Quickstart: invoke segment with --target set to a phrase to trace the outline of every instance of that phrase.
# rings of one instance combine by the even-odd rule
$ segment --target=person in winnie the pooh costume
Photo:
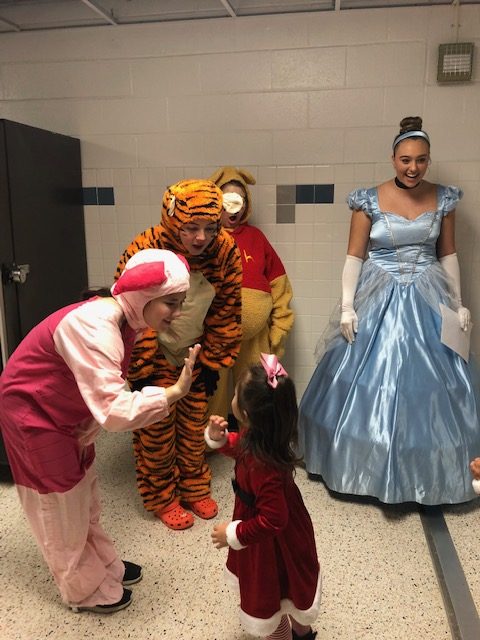
[[[286,338],[294,323],[294,313],[290,306],[292,295],[292,288],[283,264],[276,252],[261,230],[249,223],[252,210],[252,200],[249,185],[254,185],[256,181],[246,169],[225,166],[214,172],[209,178],[223,191],[223,211],[221,219],[224,229],[231,234],[240,250],[243,274],[242,287],[242,341],[239,355],[232,369],[233,384],[229,384],[229,370],[222,369],[216,392],[210,401],[210,412],[216,415],[228,415],[234,388],[241,372],[251,364],[259,362],[261,353],[272,353],[281,358],[284,354]]]

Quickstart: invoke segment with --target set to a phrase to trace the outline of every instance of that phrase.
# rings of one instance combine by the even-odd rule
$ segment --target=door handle
[[[30,271],[30,264],[24,264],[18,265],[14,263],[6,269],[6,274],[9,281],[14,282],[18,284],[22,284],[26,282],[27,277]]]

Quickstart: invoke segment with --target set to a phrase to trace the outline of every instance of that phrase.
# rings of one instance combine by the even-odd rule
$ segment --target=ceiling
[[[69,28],[74,27],[109,26],[213,18],[228,18],[232,19],[236,17],[322,11],[336,11],[369,8],[378,8],[411,6],[450,5],[453,0],[0,0],[0,33]],[[480,0],[462,0],[462,4],[480,4]]]

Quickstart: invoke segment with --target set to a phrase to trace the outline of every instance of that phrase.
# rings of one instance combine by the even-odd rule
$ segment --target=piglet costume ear
[[[112,289],[112,293],[116,295],[131,291],[136,291],[162,285],[166,280],[164,262],[150,262],[152,263],[140,264],[131,268],[123,273],[121,278],[116,282]]]

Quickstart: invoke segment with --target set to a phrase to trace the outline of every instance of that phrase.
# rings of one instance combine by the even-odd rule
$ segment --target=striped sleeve
[[[239,353],[242,333],[241,326],[241,298],[242,270],[240,253],[233,239],[227,233],[223,233],[217,257],[218,265],[205,274],[216,289],[216,294],[205,319],[205,332],[199,359],[204,364],[212,369],[229,368],[233,365]]]

